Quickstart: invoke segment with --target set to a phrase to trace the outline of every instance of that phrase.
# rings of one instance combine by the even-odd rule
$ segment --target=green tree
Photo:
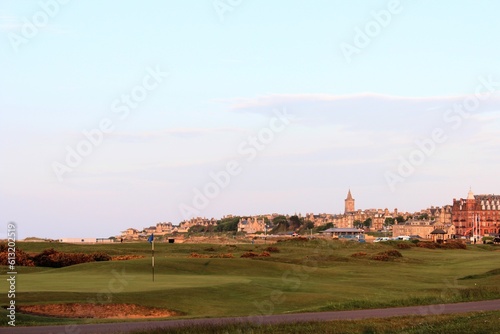
[[[426,213],[420,215],[419,214],[418,219],[423,220],[427,220],[429,219],[429,215]]]
[[[288,225],[288,218],[287,220],[286,216],[281,215],[274,218],[273,217],[272,224],[275,226],[282,224],[281,225],[285,224]]]
[[[303,226],[304,226],[305,229],[310,230],[308,229],[313,229],[314,227],[314,223],[308,220],[306,221],[305,221]]]
[[[217,226],[216,224],[215,230],[216,232],[220,232],[237,231],[238,225],[240,219],[239,215],[235,217],[225,218],[217,221]]]
[[[372,224],[372,218],[368,218],[363,222],[363,226],[368,227],[366,228],[370,228]]]
[[[273,222],[273,227],[271,231],[271,233],[284,232],[288,231],[289,225],[288,219],[284,216],[282,215],[274,218],[272,222]]]
[[[396,221],[399,223],[405,222],[405,220],[403,216],[399,215],[396,217]]]
[[[386,219],[385,217],[384,224],[385,226],[389,226],[394,225],[395,221],[395,219],[391,217],[387,217]]]
[[[295,230],[299,228],[303,223],[303,219],[300,218],[296,215],[294,215],[289,218],[289,229]]]
[[[363,222],[360,220],[355,220],[353,223],[354,226],[358,228],[361,228],[363,226]]]
[[[330,228],[333,228],[334,227],[333,223],[330,222],[326,224],[321,226],[317,227],[316,231],[318,232],[326,230]]]

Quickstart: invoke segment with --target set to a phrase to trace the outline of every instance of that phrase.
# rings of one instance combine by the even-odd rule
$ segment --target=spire
[[[348,200],[352,200],[353,199],[351,193],[350,189],[349,188],[348,194],[346,199]]]
[[[470,200],[471,200],[475,199],[474,195],[470,187],[470,190],[469,190],[467,199]]]
[[[349,189],[347,197],[345,200],[345,213],[352,212],[356,211],[355,210],[355,201],[352,196],[350,189]]]

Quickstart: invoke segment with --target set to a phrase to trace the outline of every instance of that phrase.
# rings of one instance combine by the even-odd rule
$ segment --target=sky
[[[492,0],[397,1],[199,0],[132,1],[60,0],[4,0],[0,2],[0,216],[0,238],[7,236],[7,223],[16,222],[18,238],[110,237],[130,227],[141,229],[162,222],[179,223],[194,216],[220,218],[227,215],[342,213],[349,188],[359,209],[386,208],[412,212],[434,206],[451,205],[454,198],[465,198],[470,187],[477,194],[500,193],[500,138],[500,45],[494,36],[500,31],[500,2]]]

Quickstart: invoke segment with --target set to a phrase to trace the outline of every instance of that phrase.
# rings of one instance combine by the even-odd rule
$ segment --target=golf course
[[[496,245],[467,245],[466,249],[455,249],[419,247],[410,242],[362,243],[335,240],[295,238],[271,244],[255,244],[240,242],[212,244],[183,244],[155,243],[154,282],[151,261],[151,245],[146,242],[86,245],[37,242],[18,242],[16,247],[28,253],[38,253],[50,248],[67,253],[88,253],[101,252],[120,259],[86,263],[58,268],[17,266],[16,307],[38,306],[37,309],[63,309],[62,304],[81,305],[111,309],[116,306],[113,317],[100,318],[82,314],[77,317],[58,315],[16,311],[16,326],[27,326],[177,319],[232,317],[248,317],[249,321],[263,316],[279,314],[366,309],[426,305],[437,305],[433,307],[422,307],[420,316],[440,317],[439,304],[500,299],[500,247]],[[129,307],[134,306],[152,312],[121,318],[119,310],[122,306]],[[6,295],[4,293],[1,312],[1,326],[7,326]],[[2,291],[8,291],[8,282],[1,280]],[[3,274],[7,272],[7,267],[2,267]],[[498,312],[493,315],[498,319]]]

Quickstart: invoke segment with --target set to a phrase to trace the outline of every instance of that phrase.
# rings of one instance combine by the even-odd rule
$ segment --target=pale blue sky
[[[223,170],[229,161],[236,160],[242,169],[203,209],[195,209],[200,216],[220,218],[224,214],[242,215],[272,213],[341,213],[346,192],[350,187],[358,208],[386,208],[413,211],[436,205],[451,204],[453,197],[465,197],[470,185],[476,193],[494,193],[500,190],[499,180],[500,46],[495,37],[500,30],[499,1],[297,1],[244,0],[220,16],[211,1],[69,1],[66,5],[55,0],[27,1],[3,0],[0,7],[0,220],[18,222],[20,237],[107,237],[129,227],[139,228],[167,220],[177,225],[183,218],[182,205],[193,207],[194,189],[202,190],[211,181],[210,173]],[[71,172],[63,173],[61,182],[54,171],[54,163],[66,164],[67,147],[74,148],[85,139],[82,131],[98,128],[102,119],[109,119],[113,128]],[[294,120],[272,138],[251,162],[238,150],[270,124],[274,110],[286,110]],[[112,103],[142,84],[144,78],[155,69],[169,74],[124,118],[113,111]],[[399,9],[348,62],[340,46],[349,44],[355,47],[356,32],[377,24],[373,15],[394,5]],[[400,159],[419,155],[416,142],[430,139],[435,128],[442,130],[442,139],[408,175],[400,175]],[[454,106],[476,101],[465,115],[452,110]],[[27,23],[40,25],[37,33],[26,35]],[[476,89],[488,93],[480,100],[474,97]],[[398,180],[391,186],[387,179],[388,173]]]

